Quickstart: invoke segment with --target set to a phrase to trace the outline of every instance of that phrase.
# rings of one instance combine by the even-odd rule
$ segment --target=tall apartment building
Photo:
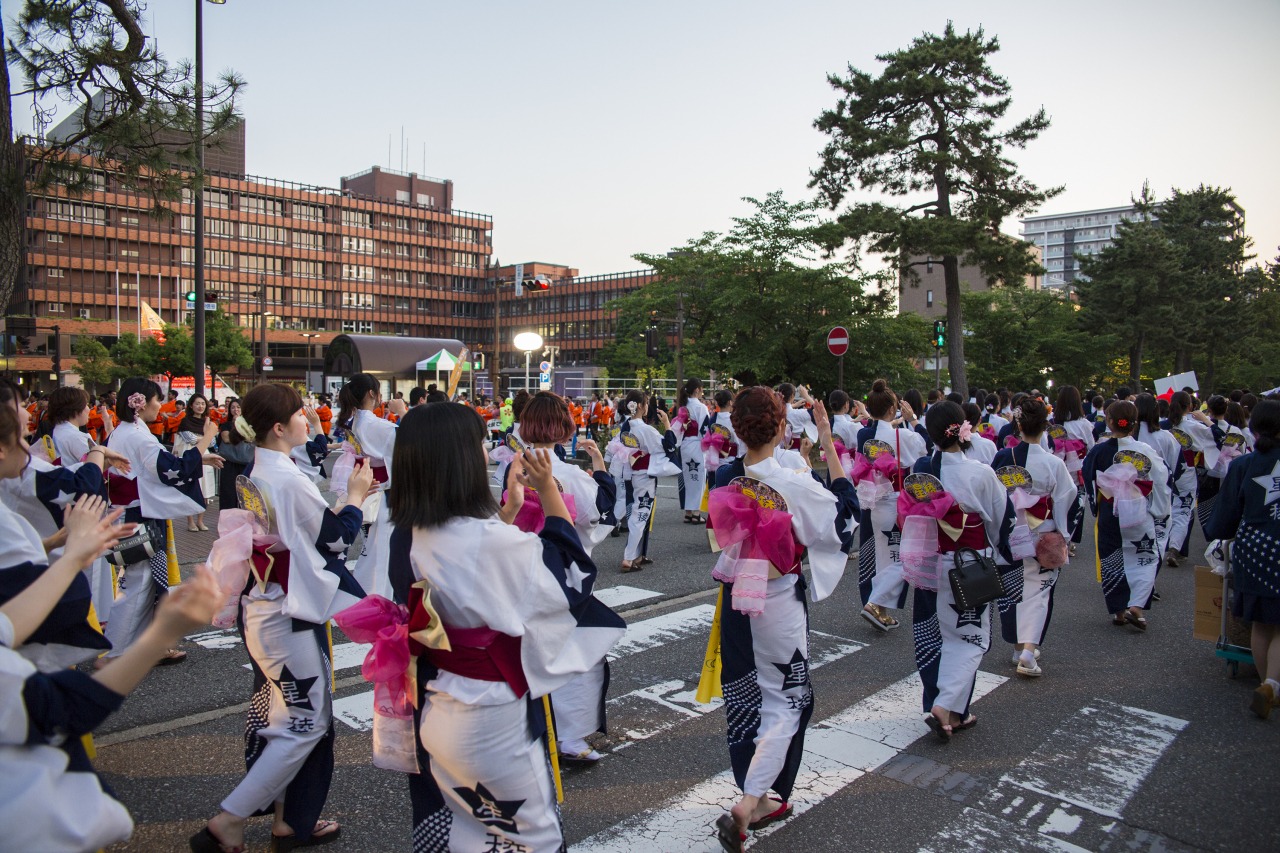
[[[1131,203],[1125,206],[1028,217],[1022,219],[1021,237],[1041,249],[1045,270],[1044,284],[1046,288],[1069,288],[1076,279],[1081,277],[1078,257],[1096,255],[1114,242],[1120,222],[1136,220],[1140,215]]]

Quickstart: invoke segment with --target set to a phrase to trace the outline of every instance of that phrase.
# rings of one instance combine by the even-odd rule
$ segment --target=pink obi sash
[[[805,548],[795,540],[792,528],[792,515],[784,510],[763,507],[755,500],[734,488],[724,487],[712,491],[708,499],[709,526],[714,530],[718,544],[724,549],[712,573],[715,579],[733,585],[731,607],[750,616],[762,613],[771,566],[781,575],[799,572]]]
[[[539,534],[545,526],[545,511],[537,491],[524,486],[524,500],[513,522],[514,526],[527,533]],[[574,496],[563,492],[561,496],[570,514],[571,520],[576,521],[577,515]],[[501,501],[505,504],[508,499],[508,492],[504,491]]]

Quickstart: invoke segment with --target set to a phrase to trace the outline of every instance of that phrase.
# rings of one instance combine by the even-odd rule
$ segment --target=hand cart
[[[1254,661],[1250,647],[1231,643],[1228,629],[1231,607],[1230,600],[1232,574],[1230,564],[1232,543],[1224,542],[1223,547],[1225,570],[1222,581],[1222,612],[1219,636],[1215,649],[1215,656],[1226,661],[1227,670],[1231,678],[1237,677],[1241,663],[1253,665]]]

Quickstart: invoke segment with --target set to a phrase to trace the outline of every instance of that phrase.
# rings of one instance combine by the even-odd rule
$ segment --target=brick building
[[[919,278],[913,282],[904,274],[899,274],[899,314],[914,313],[929,319],[946,318],[946,292],[942,262],[935,259],[931,265],[928,258],[919,256],[910,258],[912,263],[925,262],[912,268]],[[980,292],[990,289],[985,276],[981,270],[975,266],[961,265],[959,271],[961,292]],[[1040,289],[1043,281],[1041,275],[1027,275],[1024,285],[1029,289]],[[1039,263],[1042,256],[1040,247],[1032,243],[1028,248]]]

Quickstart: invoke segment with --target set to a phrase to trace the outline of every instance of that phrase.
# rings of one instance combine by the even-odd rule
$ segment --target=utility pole
[[[683,350],[684,336],[684,324],[685,320],[682,282],[678,291],[678,300],[676,320],[676,334],[677,334],[675,355],[676,363],[676,372],[677,394],[684,388]]]

